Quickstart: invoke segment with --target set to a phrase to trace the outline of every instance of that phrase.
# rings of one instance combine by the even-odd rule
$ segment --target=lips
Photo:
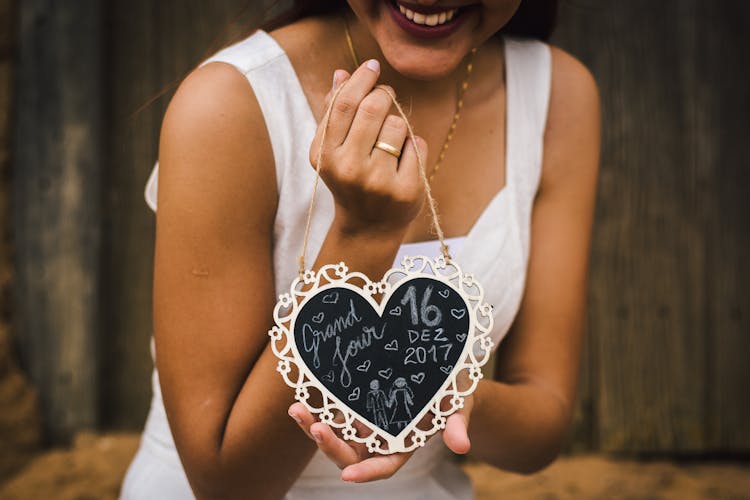
[[[404,2],[388,1],[386,4],[393,20],[402,30],[415,37],[422,38],[445,38],[457,30],[464,20],[465,8],[454,8],[416,5]]]

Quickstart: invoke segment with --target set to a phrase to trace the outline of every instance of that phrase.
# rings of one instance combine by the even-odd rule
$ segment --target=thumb
[[[462,410],[461,410],[448,417],[443,435],[443,441],[450,450],[458,454],[465,454],[469,452],[471,445],[468,433],[468,419]]]

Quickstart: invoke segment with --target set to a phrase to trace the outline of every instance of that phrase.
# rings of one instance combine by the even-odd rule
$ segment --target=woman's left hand
[[[364,444],[344,440],[329,426],[316,420],[302,403],[294,403],[289,408],[288,413],[317,445],[322,452],[342,470],[341,479],[350,482],[365,482],[389,478],[399,470],[409,459],[414,452],[385,455],[369,453]],[[442,438],[448,448],[457,454],[466,454],[470,448],[468,433],[469,418],[473,405],[473,395],[465,397],[463,407],[447,418],[445,428],[442,432]],[[359,432],[365,429],[359,428]]]

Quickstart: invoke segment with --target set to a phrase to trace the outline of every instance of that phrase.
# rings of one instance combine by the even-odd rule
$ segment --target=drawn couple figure
[[[379,428],[388,429],[390,425],[395,425],[399,431],[406,426],[412,419],[411,406],[413,406],[413,392],[407,383],[405,377],[397,377],[393,383],[388,393],[387,398],[384,391],[380,389],[379,381],[375,379],[370,382],[370,390],[367,395],[366,407],[371,413],[373,417],[373,421]],[[392,411],[389,419],[388,415],[388,410]]]

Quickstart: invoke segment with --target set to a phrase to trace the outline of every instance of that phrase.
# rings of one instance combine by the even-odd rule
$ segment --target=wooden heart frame
[[[390,269],[379,282],[374,282],[361,272],[350,272],[344,263],[322,266],[317,273],[309,270],[292,282],[289,293],[281,294],[274,310],[275,325],[269,331],[272,350],[279,359],[277,370],[289,386],[295,389],[295,398],[322,422],[340,431],[343,439],[364,443],[370,453],[389,454],[411,451],[424,445],[431,435],[444,428],[448,417],[464,406],[464,397],[472,394],[482,376],[481,368],[489,358],[493,345],[490,335],[493,325],[492,306],[483,302],[484,292],[471,273],[464,274],[455,262],[440,255],[433,259],[421,255],[403,257],[401,267]],[[400,284],[415,278],[428,278],[439,281],[450,287],[464,299],[470,313],[469,331],[463,351],[442,386],[414,418],[395,436],[374,425],[338,398],[313,374],[300,355],[294,337],[294,323],[298,313],[309,299],[330,288],[337,287],[349,288],[368,299],[374,310],[380,314],[390,295]],[[417,427],[427,413],[432,413],[431,428],[425,429]],[[320,393],[322,402],[319,406],[311,404],[311,387]],[[360,436],[354,422],[373,432],[365,436]],[[447,408],[441,410],[441,402],[447,402]],[[375,300],[374,295],[382,295],[379,302]],[[459,388],[459,384],[468,383],[468,387]],[[361,287],[351,281],[365,283]],[[337,409],[340,413],[339,419],[334,413]]]

